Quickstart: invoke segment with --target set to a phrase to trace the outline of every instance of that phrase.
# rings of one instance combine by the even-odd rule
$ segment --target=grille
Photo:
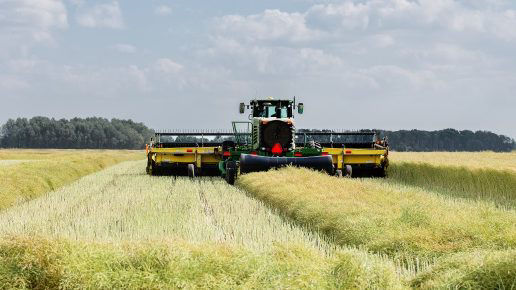
[[[278,143],[284,148],[290,148],[292,143],[292,125],[287,124],[286,122],[280,121],[272,121],[262,126],[262,135],[263,145],[267,148],[273,148],[274,144]]]

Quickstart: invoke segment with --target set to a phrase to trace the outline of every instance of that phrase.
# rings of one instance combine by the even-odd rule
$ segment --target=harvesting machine
[[[269,98],[250,101],[250,104],[240,103],[239,110],[242,115],[246,110],[250,110],[249,121],[233,121],[231,132],[211,132],[207,131],[191,132],[157,132],[147,147],[147,173],[153,175],[187,175],[193,178],[197,175],[220,175],[230,184],[234,184],[239,174],[268,170],[288,165],[304,167],[327,172],[328,174],[340,176],[374,176],[383,177],[388,164],[388,145],[385,139],[379,139],[375,132],[349,132],[317,131],[295,131],[294,113],[303,114],[304,105],[293,100],[277,100]]]

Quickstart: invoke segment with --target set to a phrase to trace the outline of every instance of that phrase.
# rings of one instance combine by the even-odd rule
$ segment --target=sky
[[[247,120],[247,116],[238,114],[238,103],[260,97],[295,98],[305,104],[305,112],[296,122],[298,128],[358,129],[363,128],[434,130],[448,128],[491,131],[516,138],[516,1],[496,0],[334,0],[237,1],[221,0],[147,0],[0,0],[0,124],[10,118],[40,116],[63,118],[97,116],[109,118],[129,118],[157,129],[230,129],[231,120]]]

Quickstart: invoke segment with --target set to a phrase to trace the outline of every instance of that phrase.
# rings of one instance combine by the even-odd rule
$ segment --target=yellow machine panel
[[[221,147],[195,147],[191,148],[185,147],[186,148],[152,148],[149,152],[154,162],[159,165],[163,163],[172,163],[195,164],[197,168],[201,168],[203,164],[218,164],[218,162],[222,160]]]
[[[387,157],[388,153],[387,149],[363,149],[329,148],[323,148],[322,151],[332,156],[333,162],[336,169],[343,169],[344,165],[357,165],[355,164],[371,165],[379,167],[383,165],[387,162]]]

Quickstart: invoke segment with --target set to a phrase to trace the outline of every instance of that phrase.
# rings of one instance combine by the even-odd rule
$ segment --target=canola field
[[[47,150],[5,149],[0,151],[0,210],[38,197],[47,192],[68,184],[84,176],[118,163],[129,160],[137,160],[142,158],[142,152],[130,150]]]
[[[464,199],[481,200],[494,203],[499,207],[510,208],[516,208],[516,152],[506,153],[482,152],[477,153],[465,152],[435,152],[417,153],[395,152],[390,155],[391,164],[389,171],[389,181],[399,184],[419,187],[429,191]]]
[[[493,153],[436,153],[432,162],[416,153],[390,153],[392,170],[386,179],[340,179],[306,169],[290,168],[241,176],[236,186],[229,186],[220,178],[152,177],[145,174],[144,154],[140,152],[108,151],[67,151],[37,150],[13,152],[0,151],[0,174],[9,175],[9,189],[0,194],[19,197],[0,208],[0,289],[53,288],[72,289],[81,288],[148,289],[206,288],[255,289],[259,288],[340,289],[488,288],[511,289],[516,287],[516,224],[514,172],[505,158],[514,155]],[[477,174],[485,170],[508,175],[487,187]],[[56,178],[57,182],[36,182],[23,186],[23,180],[13,173],[13,169],[22,170],[34,179]],[[437,184],[433,178],[427,178],[428,185],[409,174],[421,169],[423,174],[442,174],[437,180],[450,179]],[[447,170],[458,170],[471,176],[467,179],[448,174]],[[75,174],[70,177],[61,169],[64,165]],[[492,167],[472,165],[484,163],[489,158]]]

